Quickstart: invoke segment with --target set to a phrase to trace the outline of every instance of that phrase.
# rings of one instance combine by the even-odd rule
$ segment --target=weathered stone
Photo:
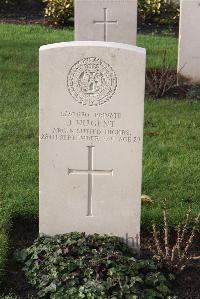
[[[88,233],[113,234],[126,239],[136,247],[138,242],[140,230],[140,214],[142,161],[143,119],[145,64],[145,50],[132,46],[113,43],[95,42],[70,42],[43,46],[40,50],[40,232],[51,235],[75,231],[82,231]]]

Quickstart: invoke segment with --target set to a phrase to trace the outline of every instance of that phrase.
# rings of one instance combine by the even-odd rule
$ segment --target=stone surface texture
[[[89,233],[112,234],[135,242],[140,232],[140,208],[142,164],[143,122],[145,65],[145,50],[137,47],[115,43],[93,42],[70,42],[49,45],[40,47],[40,232],[49,235],[61,234],[73,231],[77,231]]]
[[[179,51],[178,68],[178,72],[192,83],[200,83],[200,0],[182,0],[181,3],[180,25],[179,40]]]
[[[136,45],[137,25],[137,0],[75,0],[75,40],[80,41],[102,41],[115,42]]]

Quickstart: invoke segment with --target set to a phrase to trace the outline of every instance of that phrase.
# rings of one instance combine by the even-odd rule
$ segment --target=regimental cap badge
[[[72,66],[68,74],[67,81],[67,87],[69,92],[76,102],[81,104],[85,106],[98,106],[102,105],[106,103],[111,99],[115,92],[117,87],[117,78],[116,74],[110,65],[99,58],[89,57],[90,58],[85,58],[79,61]]]

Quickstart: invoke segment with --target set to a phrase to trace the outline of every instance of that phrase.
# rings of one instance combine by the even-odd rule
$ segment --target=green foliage
[[[87,236],[83,233],[72,233],[53,237],[40,236],[31,247],[18,253],[18,258],[25,263],[24,269],[29,282],[38,288],[38,296],[58,299],[62,298],[71,299],[77,298],[100,299],[111,298],[109,299],[120,298],[134,299],[141,298],[167,298],[170,292],[167,283],[167,279],[163,274],[159,272],[154,262],[150,260],[144,260],[133,257],[133,253],[118,237],[100,236],[96,234]]]
[[[179,16],[179,6],[175,3],[171,1],[161,0],[139,0],[138,3],[138,9],[139,21],[147,25],[149,24],[160,25],[168,25],[173,26],[178,24]]]
[[[200,85],[196,84],[197,85],[193,85],[190,90],[189,90],[187,94],[187,98],[193,100],[198,100],[199,102],[200,98]]]
[[[23,10],[25,6],[36,3],[43,4],[44,2],[45,6],[44,14],[47,23],[54,26],[65,26],[70,18],[74,16],[74,0],[0,0],[0,13],[8,13],[11,9],[12,11],[19,10],[20,6]],[[171,1],[167,0],[138,0],[138,16],[139,24],[141,23],[149,26],[149,24],[158,25],[169,25],[171,26],[178,25],[179,15],[179,6]]]
[[[73,0],[43,0],[46,5],[45,12],[45,18],[48,24],[50,24],[54,26],[62,26],[66,25],[70,17],[71,18],[72,17],[74,13]]]

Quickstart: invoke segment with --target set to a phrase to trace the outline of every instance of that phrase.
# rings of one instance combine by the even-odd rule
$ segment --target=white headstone
[[[143,122],[145,63],[145,50],[132,46],[113,43],[95,42],[70,42],[44,46],[40,48],[40,232],[51,235],[75,231],[90,233],[111,234],[125,238],[132,242],[136,242],[140,232],[140,210],[142,158]]]
[[[102,41],[115,42],[136,45],[137,25],[137,0],[75,0],[75,40],[80,41]]]
[[[178,72],[184,77],[190,81],[195,83],[200,83],[200,0],[182,0],[181,3],[180,25],[179,42],[179,51]]]

